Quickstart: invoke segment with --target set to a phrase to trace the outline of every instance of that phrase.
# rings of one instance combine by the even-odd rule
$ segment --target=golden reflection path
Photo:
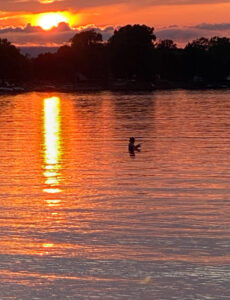
[[[60,173],[61,165],[60,163],[62,154],[61,133],[61,118],[60,97],[51,97],[49,98],[45,98],[43,103],[44,121],[44,158],[45,170],[44,175],[46,178],[45,182],[48,187],[42,190],[47,193],[54,194],[60,193],[62,190],[58,187],[60,183]],[[54,200],[47,200],[48,205],[56,205],[60,202],[56,199]]]

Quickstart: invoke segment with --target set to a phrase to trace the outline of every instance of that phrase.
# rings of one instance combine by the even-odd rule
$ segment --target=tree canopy
[[[147,79],[151,79],[153,74],[151,66],[152,62],[152,57],[154,46],[154,42],[156,38],[154,32],[154,28],[143,25],[129,25],[122,27],[114,32],[114,35],[109,39],[108,44],[110,53],[111,71],[117,76],[128,78],[137,78],[142,80]]]
[[[76,83],[82,80],[89,82],[99,82],[105,86],[109,86],[110,83],[119,80],[129,82],[148,82],[157,84],[161,81],[183,83],[182,86],[188,85],[198,78],[204,84],[213,83],[211,84],[225,83],[230,74],[230,39],[226,37],[199,38],[190,42],[183,48],[178,48],[174,41],[169,39],[161,40],[157,40],[154,32],[154,28],[143,25],[136,24],[134,25],[127,25],[117,29],[108,41],[103,41],[102,34],[93,29],[83,31],[75,34],[68,44],[60,47],[56,53],[44,53],[35,58],[29,58],[21,54],[19,50],[6,39],[0,39],[0,80],[3,82],[7,80],[12,81],[38,80]]]
[[[0,37],[0,78],[2,82],[7,81],[5,80],[17,81],[21,79],[24,79],[25,77],[23,73],[23,69],[25,68],[26,62],[26,57],[20,54],[20,51],[6,39],[1,39]]]
[[[71,42],[71,47],[74,48],[87,48],[87,47],[95,45],[102,42],[102,36],[101,34],[96,32],[94,29],[90,29],[90,30],[83,31],[79,33],[76,33],[72,39],[70,40]]]

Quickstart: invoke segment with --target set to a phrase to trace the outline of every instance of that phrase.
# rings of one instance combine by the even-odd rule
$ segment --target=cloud
[[[115,29],[120,28],[115,26],[108,26],[102,27],[92,24],[75,28],[71,28],[68,23],[62,22],[56,27],[49,31],[44,31],[41,27],[28,24],[23,27],[10,27],[0,28],[0,38],[6,38],[14,44],[22,46],[25,45],[34,45],[45,46],[49,45],[60,46],[69,42],[72,37],[77,33],[89,29],[93,29],[102,34],[104,40],[108,40],[113,34]],[[215,36],[230,36],[230,23],[224,23],[214,24],[202,23],[194,26],[185,26],[171,25],[161,28],[156,28],[155,32],[157,39],[170,39],[177,43],[181,48],[188,43],[188,42],[201,37],[205,37],[209,38]]]
[[[41,33],[42,31],[41,27],[37,26],[31,26],[31,24],[28,24],[24,27],[9,27],[1,28],[0,31],[1,36],[2,34],[13,33],[24,33],[24,34],[37,32]]]
[[[193,27],[195,28],[204,30],[217,31],[223,31],[230,30],[230,23],[225,23],[215,24],[201,23],[203,24],[199,24]]]
[[[159,29],[156,32],[156,34],[157,38],[162,40],[165,39],[170,39],[177,42],[179,46],[183,46],[190,41],[194,40],[198,38],[203,37],[209,38],[215,36],[229,36],[230,34],[230,23],[209,24],[205,23],[202,23],[194,26],[187,26],[182,27],[176,26],[169,26],[165,28]]]
[[[30,45],[45,46],[49,45],[56,46],[60,46],[64,44],[69,42],[70,40],[75,34],[88,29],[94,29],[98,32],[102,34],[104,40],[107,40],[113,33],[116,27],[111,26],[103,27],[99,27],[92,25],[82,26],[78,28],[72,28],[66,23],[63,22],[58,25],[59,26],[54,28],[49,31],[44,31],[41,27],[28,24],[24,27],[8,27],[0,29],[0,34],[1,38],[7,38],[11,42],[16,45],[21,46]]]
[[[179,27],[173,28],[169,27],[161,30],[156,31],[156,34],[157,38],[162,40],[166,39],[170,39],[182,43],[180,42],[185,42],[190,40],[198,38],[200,36],[200,32],[201,31],[188,28],[177,28]]]

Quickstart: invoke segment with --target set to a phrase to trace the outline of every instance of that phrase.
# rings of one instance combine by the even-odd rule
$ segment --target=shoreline
[[[136,92],[144,92],[165,91],[176,90],[180,89],[185,90],[226,90],[230,89],[230,83],[203,84],[185,83],[179,83],[169,82],[157,84],[153,83],[141,83],[133,84],[115,85],[117,84],[111,85],[89,84],[78,84],[74,85],[72,84],[42,83],[38,82],[38,83],[19,85],[21,86],[4,87],[0,87],[0,95],[20,94],[24,93],[33,92],[61,92],[65,93],[86,92],[101,92],[105,91],[114,92],[125,92],[129,93]]]

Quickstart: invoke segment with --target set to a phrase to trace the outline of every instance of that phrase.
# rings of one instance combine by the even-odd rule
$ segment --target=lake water
[[[83,94],[47,93],[31,93],[12,96],[0,96],[0,299],[32,300],[69,299],[125,299],[140,300],[230,299],[230,91],[186,91],[181,90],[142,94],[113,94],[108,92]],[[137,143],[142,143],[142,150],[133,156],[128,153],[128,141],[130,136],[135,136]]]

